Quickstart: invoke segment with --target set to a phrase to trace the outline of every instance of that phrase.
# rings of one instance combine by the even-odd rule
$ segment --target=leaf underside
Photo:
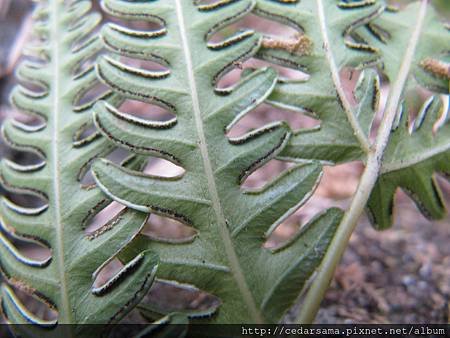
[[[43,41],[31,50],[40,62],[24,61],[16,72],[23,83],[12,92],[12,103],[22,112],[43,118],[44,123],[36,128],[8,119],[1,130],[5,141],[15,149],[36,154],[43,159],[36,165],[23,165],[3,159],[0,164],[0,182],[11,193],[35,196],[44,202],[37,209],[19,205],[5,197],[1,201],[0,265],[5,278],[1,291],[3,312],[10,323],[34,323],[20,332],[26,336],[58,336],[52,329],[57,323],[111,323],[119,320],[140,301],[151,285],[158,265],[157,277],[163,281],[196,287],[219,297],[221,306],[202,313],[172,314],[162,320],[186,324],[186,315],[193,319],[215,323],[253,323],[278,322],[295,301],[321,261],[343,215],[339,209],[330,209],[312,219],[288,242],[273,250],[263,245],[276,227],[310,198],[322,175],[321,164],[365,160],[380,95],[379,72],[395,85],[407,59],[406,52],[414,34],[419,3],[398,12],[376,0],[344,1],[225,0],[213,2],[176,0],[154,1],[104,0],[104,10],[123,23],[105,24],[100,35],[109,53],[97,59],[96,68],[84,65],[100,51],[103,45],[93,32],[100,18],[90,11],[90,1],[44,0],[35,11],[35,32]],[[391,226],[396,189],[401,188],[408,192],[426,216],[442,219],[446,210],[435,175],[450,175],[448,104],[438,94],[449,95],[449,33],[429,8],[411,63],[408,78],[399,96],[398,116],[384,155],[381,173],[366,207],[377,229]],[[244,116],[263,102],[320,119],[320,127],[293,132],[285,122],[275,122],[233,139],[226,135]],[[263,36],[250,30],[239,30],[217,43],[214,35],[251,13],[291,26],[299,32],[290,39]],[[175,219],[196,230],[196,235],[178,243],[138,235],[150,212]],[[307,73],[305,81],[282,79],[273,68],[244,69],[236,86],[218,89],[221,77],[251,57]],[[250,174],[274,158],[299,162],[259,190],[244,189],[241,185]],[[166,122],[141,119],[119,108],[127,99],[160,106],[176,117]],[[90,219],[113,199],[128,207],[92,236],[85,236],[84,228]],[[182,167],[186,173],[171,179],[142,173],[147,156],[161,157]],[[58,320],[44,320],[29,312],[14,290],[25,291],[58,311]],[[339,72],[346,67],[364,67],[373,65],[379,68],[363,70],[353,94],[355,105],[343,90]],[[404,96],[418,84],[436,94],[426,101],[414,120],[407,115],[412,109]],[[93,287],[94,277],[115,256],[128,263],[113,279],[102,287]],[[38,243],[51,249],[51,258],[39,261],[25,257],[16,246],[15,239]],[[97,77],[111,89],[103,96],[82,105],[79,100],[97,84]],[[104,158],[116,145],[133,153],[132,159],[118,165]],[[92,162],[92,169],[98,188],[80,183]],[[147,31],[126,27],[132,21],[146,21],[156,28]],[[141,61],[151,61],[159,65],[155,70],[138,68]],[[89,136],[82,136],[94,122],[98,131]],[[89,334],[81,331],[68,333],[81,338]],[[142,313],[155,310],[141,305]],[[151,326],[142,335],[154,334]]]
[[[438,119],[444,114],[444,105],[439,97],[432,97],[424,104],[411,134],[409,130],[410,123],[406,112],[402,112],[398,126],[393,130],[390,143],[386,151],[383,171],[376,184],[370,198],[368,205],[368,211],[373,224],[378,228],[383,229],[390,227],[393,222],[395,193],[398,188],[404,190],[413,200],[425,217],[432,219],[443,219],[447,213],[442,194],[437,181],[437,174],[441,174],[448,179],[450,172],[450,125],[447,117],[443,124],[435,131],[433,127]]]
[[[271,252],[262,248],[265,239],[284,218],[307,199],[319,178],[320,168],[313,162],[295,167],[266,187],[254,193],[240,188],[241,181],[258,167],[274,157],[302,162],[314,160],[335,163],[365,158],[372,125],[379,105],[380,85],[377,73],[372,70],[363,70],[354,93],[357,104],[353,105],[342,90],[339,71],[345,67],[364,67],[375,64],[392,82],[397,79],[413,31],[414,5],[399,14],[375,1],[334,2],[314,1],[220,1],[213,4],[170,2],[132,5],[129,1],[105,1],[107,11],[123,19],[146,19],[160,25],[160,29],[148,34],[111,24],[103,30],[103,40],[113,54],[99,61],[98,70],[101,79],[123,97],[161,105],[176,115],[176,122],[164,125],[136,120],[109,104],[98,104],[95,123],[106,137],[136,153],[162,157],[182,166],[187,171],[184,176],[168,180],[121,168],[105,161],[96,163],[94,170],[99,186],[111,197],[137,210],[157,213],[180,220],[199,231],[193,242],[180,245],[142,241],[140,248],[153,247],[162,257],[161,278],[195,285],[218,296],[223,303],[213,321],[220,322],[253,321],[277,321],[295,299],[314,267],[300,277],[287,278],[291,265],[276,268],[270,263],[283,253],[292,260],[306,255],[295,251],[295,244],[307,237],[307,231],[291,242],[291,247],[280,252]],[[448,173],[446,122],[439,129],[437,138],[425,125],[410,137],[402,136],[402,147],[411,147],[411,143],[422,143],[421,149],[434,147],[438,157],[418,168],[408,168],[397,176],[388,173],[397,144],[395,131],[384,158],[383,171],[369,202],[369,210],[375,223],[384,228],[390,222],[391,200],[397,186],[405,186],[414,196],[424,211],[434,217],[443,217],[443,205],[434,181],[428,178],[436,171]],[[448,50],[442,44],[446,31],[429,14],[411,68],[411,78],[430,89],[443,93],[448,93],[448,76],[442,69]],[[284,124],[276,123],[237,139],[229,139],[223,135],[255,106],[263,101],[320,119],[320,128],[292,132]],[[220,43],[207,42],[215,32],[250,12],[298,28],[294,43],[263,37],[253,32],[241,31]],[[303,81],[280,79],[269,69],[247,70],[242,73],[240,82],[233,88],[218,90],[216,86],[218,79],[236,64],[251,56],[308,73],[308,78]],[[118,55],[155,61],[168,68],[163,72],[149,72],[130,67],[112,56]],[[213,279],[212,275],[200,273],[206,265],[228,271],[231,281]],[[233,295],[241,293],[239,307],[225,291],[233,283]],[[331,210],[309,224],[313,230],[327,216],[338,211]],[[293,292],[278,295],[285,278],[294,283],[282,288]],[[436,114],[424,112],[422,117],[436,122]],[[277,277],[267,277],[269,270],[277,271]],[[297,266],[301,270],[309,265],[303,261]],[[438,53],[438,64],[432,62]]]
[[[102,286],[94,287],[94,278],[104,264],[114,258],[130,242],[145,223],[147,215],[126,209],[90,236],[85,234],[84,229],[92,217],[111,201],[98,188],[81,184],[93,158],[108,154],[114,147],[97,132],[83,137],[84,132],[93,123],[92,107],[96,99],[80,104],[80,99],[98,83],[94,66],[84,66],[103,48],[99,38],[91,33],[100,22],[100,15],[90,12],[90,1],[69,1],[49,0],[38,4],[34,12],[35,23],[33,31],[37,36],[37,43],[29,47],[34,58],[23,61],[16,71],[21,83],[12,92],[11,100],[18,110],[30,116],[40,117],[43,122],[37,128],[9,119],[2,126],[3,139],[13,148],[20,151],[37,153],[41,160],[38,164],[24,165],[3,158],[0,164],[0,181],[9,192],[39,197],[43,204],[34,208],[17,204],[3,196],[0,205],[1,224],[0,243],[0,262],[4,280],[1,289],[2,310],[8,322],[15,324],[35,324],[13,327],[26,337],[57,337],[58,333],[53,328],[58,324],[110,323],[120,320],[140,299],[152,284],[157,264],[157,257],[149,252],[140,252],[112,279]],[[57,311],[57,320],[48,320],[33,314],[19,298],[15,289],[21,289]],[[18,249],[16,240],[40,244],[50,249],[51,256],[43,260],[29,258]],[[67,336],[83,337],[84,333],[75,328]],[[31,90],[26,87],[35,86],[36,90]],[[104,97],[113,97],[109,92]]]
[[[346,67],[362,67],[376,63],[379,57],[375,50],[365,41],[355,40],[354,36],[357,29],[363,29],[373,20],[383,12],[384,7],[382,1],[325,1],[321,0],[307,1],[282,1],[258,0],[254,12],[258,15],[281,22],[298,29],[299,33],[297,49],[268,48],[265,43],[256,55],[261,59],[305,72],[309,76],[305,81],[287,80],[278,84],[267,101],[275,106],[296,111],[320,120],[320,127],[311,129],[301,129],[292,136],[289,143],[281,152],[280,157],[295,160],[317,160],[327,163],[339,163],[365,158],[365,154],[349,121],[349,114],[358,114],[347,104],[348,99],[342,90],[343,84],[340,79],[340,70]],[[305,40],[310,42],[302,49]]]
[[[430,219],[443,219],[447,213],[442,195],[436,176],[440,174],[447,179],[450,172],[450,127],[448,115],[448,101],[450,73],[450,33],[438,18],[432,7],[428,6],[422,29],[418,38],[407,81],[403,90],[403,99],[399,104],[397,116],[388,145],[385,152],[380,176],[371,195],[368,205],[368,212],[375,227],[382,229],[390,227],[393,222],[395,192],[399,188],[405,191],[414,201],[422,213]],[[416,25],[420,4],[416,2],[399,11],[387,11],[372,22],[371,29],[378,32],[377,38],[373,39],[373,34],[367,35],[367,29],[358,32],[359,36],[377,49],[383,61],[380,66],[391,82],[397,77],[405,58],[405,51]],[[416,95],[417,85],[434,93],[423,104],[414,119],[410,114],[415,109],[406,97],[407,92],[411,92]],[[440,98],[438,94],[444,94]]]
[[[286,123],[276,122],[237,138],[229,138],[224,134],[246,114],[269,97],[277,83],[277,73],[269,67],[245,72],[235,87],[223,89],[216,88],[217,80],[237,63],[255,55],[261,47],[261,36],[251,31],[240,31],[222,43],[207,42],[214,33],[256,9],[253,1],[224,1],[212,6],[177,0],[146,3],[115,0],[108,0],[103,3],[106,11],[121,19],[144,20],[160,26],[152,32],[139,31],[111,23],[102,30],[103,42],[113,53],[100,59],[97,68],[100,79],[124,99],[131,99],[162,106],[176,116],[176,120],[165,124],[141,120],[106,103],[98,103],[95,109],[95,122],[102,134],[117,144],[137,154],[161,157],[183,167],[186,174],[173,178],[156,177],[118,166],[106,160],[98,161],[93,165],[93,172],[99,186],[107,195],[131,208],[172,218],[196,229],[198,235],[188,242],[179,244],[151,241],[143,237],[133,246],[139,250],[150,248],[161,256],[158,278],[195,286],[220,298],[222,306],[209,320],[216,323],[261,322],[277,322],[293,303],[320,261],[341,217],[341,210],[331,209],[317,217],[302,229],[295,239],[277,251],[263,248],[265,241],[278,224],[305,202],[314,189],[321,175],[321,166],[315,163],[296,165],[258,191],[241,189],[242,181],[254,171],[282,152],[293,135]],[[119,61],[116,55],[154,61],[168,69],[164,70],[142,70]]]

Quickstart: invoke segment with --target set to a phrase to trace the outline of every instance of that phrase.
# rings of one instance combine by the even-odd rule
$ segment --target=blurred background
[[[409,198],[401,191],[397,194],[396,204],[397,214],[393,228],[379,233],[372,229],[366,217],[362,217],[320,310],[317,323],[449,323],[450,275],[450,217],[438,222],[431,222],[423,217]],[[16,114],[8,102],[8,96],[15,81],[13,73],[14,67],[20,59],[24,44],[30,32],[30,12],[33,6],[30,0],[0,0],[0,122],[7,116],[12,116]],[[325,168],[325,174],[317,190],[309,202],[280,226],[268,242],[266,246],[274,246],[292,236],[299,227],[318,212],[332,206],[347,207],[358,182],[362,167],[360,163],[350,163]],[[242,121],[235,133],[240,135],[243,131],[280,119],[287,120],[294,129],[311,127],[320,123],[314,119],[275,109],[267,105],[262,105]],[[165,285],[156,284],[144,301],[149,303],[171,301],[175,307],[201,307],[211,301],[210,297],[200,292],[192,294],[171,288]],[[150,235],[184,236],[187,230],[169,219],[153,216],[145,231]],[[260,186],[287,167],[285,163],[274,160],[246,180],[246,186]],[[260,22],[252,15],[242,23],[254,27],[264,27],[264,31],[281,30],[277,34],[284,34],[281,27]],[[432,2],[444,19],[450,19],[450,0],[437,0]],[[155,172],[178,171],[165,161],[153,161],[152,167]],[[16,158],[24,155],[6,148],[0,139],[0,157]],[[450,184],[439,178],[446,199],[450,202]],[[289,323],[295,316],[295,307],[284,320]],[[428,94],[424,91],[419,97],[417,104]],[[346,81],[347,90],[351,91],[353,83]],[[404,5],[410,1],[396,1]],[[302,76],[287,73],[286,76]],[[343,71],[343,78],[348,78]],[[249,64],[258,62],[251,60]],[[0,194],[6,193],[0,189]]]

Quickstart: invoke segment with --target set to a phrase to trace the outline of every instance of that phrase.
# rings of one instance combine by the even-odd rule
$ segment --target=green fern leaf
[[[372,46],[380,57],[381,64],[380,68],[390,81],[394,81],[401,71],[406,58],[405,53],[408,49],[408,44],[411,39],[413,30],[417,20],[417,14],[420,8],[420,1],[415,1],[400,11],[390,7],[380,16],[376,18],[366,27],[357,30],[354,34],[357,38]],[[449,69],[450,55],[448,51],[450,45],[448,41],[449,33],[448,29],[436,14],[432,6],[428,6],[423,27],[419,33],[417,45],[414,54],[407,64],[410,68],[409,79],[404,88],[408,88],[417,84],[413,81],[435,93],[449,94]]]
[[[148,175],[116,165],[104,160],[95,163],[92,168],[98,184],[107,195],[133,209],[159,214],[176,219],[197,229],[197,236],[182,244],[152,242],[142,237],[133,249],[151,248],[161,257],[158,278],[196,286],[219,297],[222,303],[212,321],[218,323],[257,322],[277,322],[293,303],[320,261],[342,216],[340,210],[332,209],[312,220],[291,242],[276,250],[263,248],[265,240],[280,223],[306,201],[315,187],[321,174],[321,166],[315,163],[297,165],[258,191],[243,190],[240,185],[248,175],[283,151],[292,134],[286,123],[274,123],[238,138],[228,139],[225,134],[237,121],[269,96],[277,82],[277,72],[268,68],[247,72],[234,88],[215,90],[217,80],[237,62],[252,56],[259,50],[262,38],[251,31],[242,31],[222,43],[205,43],[214,32],[251,12],[255,5],[254,1],[223,1],[204,5],[182,0],[135,2],[120,0],[106,0],[103,5],[109,13],[121,19],[144,20],[161,26],[147,33],[112,24],[107,25],[102,32],[103,41],[112,51],[123,56],[155,61],[166,66],[169,70],[159,71],[142,70],[125,64],[112,55],[101,58],[98,62],[98,75],[121,97],[160,105],[174,113],[177,119],[164,124],[140,119],[122,112],[108,103],[96,104],[95,124],[105,137],[137,154],[162,157],[183,167],[186,171],[184,175],[170,179]]]
[[[294,134],[279,156],[290,159],[313,159],[333,163],[364,159],[369,147],[367,132],[361,125],[354,108],[346,96],[339,71],[345,67],[367,66],[375,62],[379,57],[369,44],[355,41],[353,37],[355,30],[368,24],[383,12],[384,6],[380,1],[365,0],[351,1],[328,1],[322,0],[306,1],[258,0],[255,10],[256,14],[291,26],[299,30],[298,41],[292,41],[293,46],[289,48],[281,48],[279,44],[272,48],[270,43],[264,43],[257,56],[272,63],[304,71],[309,77],[304,81],[286,80],[279,83],[267,101],[275,106],[299,112],[320,120],[320,127],[311,129],[301,129]]]
[[[394,197],[396,190],[400,187],[410,195],[424,215],[432,219],[440,219],[446,216],[446,211],[443,198],[437,182],[435,173],[450,175],[450,125],[447,118],[437,131],[433,131],[433,127],[437,120],[444,113],[444,106],[438,97],[433,97],[423,105],[419,118],[414,124],[414,129],[410,135],[406,108],[402,114],[399,124],[394,130],[391,136],[391,140],[385,154],[384,163],[381,175],[373,191],[368,204],[368,209],[374,224],[377,228],[384,229],[390,227],[393,221]]]
[[[358,31],[358,35],[377,49],[382,61],[382,69],[393,83],[391,91],[398,94],[398,116],[388,145],[384,155],[381,175],[372,193],[368,206],[369,213],[375,226],[382,229],[387,228],[393,223],[394,197],[397,187],[405,190],[413,199],[425,216],[434,219],[443,218],[446,214],[445,206],[436,179],[438,173],[446,175],[450,174],[450,130],[448,120],[448,105],[445,100],[435,96],[426,101],[413,122],[408,116],[411,107],[405,97],[405,93],[419,85],[437,93],[449,94],[450,67],[449,60],[449,33],[435,13],[433,7],[421,5],[417,2],[400,11],[389,10],[371,23],[370,34],[366,31]],[[422,28],[414,35],[417,24],[417,13],[424,13]],[[395,80],[405,73],[405,82],[397,88]],[[408,47],[412,40],[417,43],[413,53]]]
[[[84,235],[84,228],[92,217],[110,201],[100,190],[92,186],[83,186],[81,180],[91,161],[96,157],[105,155],[112,150],[111,144],[98,133],[83,138],[82,134],[92,123],[92,107],[96,100],[80,105],[79,100],[98,83],[94,67],[82,68],[102,47],[99,38],[91,34],[101,20],[97,13],[89,13],[91,5],[89,1],[71,1],[49,0],[39,4],[34,13],[36,22],[33,31],[40,36],[41,43],[31,49],[40,61],[24,61],[17,70],[18,77],[26,86],[37,85],[40,89],[37,93],[19,84],[14,90],[11,97],[12,103],[24,113],[40,117],[45,121],[35,128],[11,119],[5,122],[2,129],[3,137],[10,146],[18,150],[36,153],[43,160],[35,165],[23,165],[3,159],[0,165],[0,176],[2,185],[11,192],[36,196],[43,201],[42,206],[34,208],[18,205],[6,197],[2,198],[0,205],[1,225],[3,231],[0,235],[0,255],[1,269],[6,281],[1,288],[2,309],[8,322],[16,324],[36,324],[33,326],[13,326],[27,337],[58,336],[53,329],[58,324],[79,324],[108,323],[117,321],[138,302],[152,282],[157,264],[156,256],[148,252],[140,252],[112,279],[101,287],[93,287],[94,279],[102,267],[119,253],[133,238],[145,223],[145,215],[130,210],[121,212],[117,217],[90,236]],[[57,311],[57,320],[44,320],[31,313],[17,296],[15,288],[25,291]],[[26,257],[14,244],[13,238],[44,245],[51,250],[51,256],[43,261]],[[70,336],[83,337],[83,332],[69,332]]]

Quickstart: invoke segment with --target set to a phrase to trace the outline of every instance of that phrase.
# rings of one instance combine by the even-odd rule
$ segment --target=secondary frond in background
[[[390,143],[386,151],[382,173],[373,191],[368,204],[368,210],[374,225],[381,230],[392,226],[394,210],[394,198],[397,188],[403,189],[414,201],[422,213],[427,217],[433,219],[441,219],[447,216],[443,197],[438,184],[436,174],[442,174],[448,178],[450,174],[450,125],[445,106],[439,97],[431,97],[423,106],[414,123],[410,123],[406,106],[402,108],[398,122],[392,134]],[[436,124],[444,113],[443,123]],[[413,124],[412,133],[409,127]]]
[[[440,174],[448,178],[450,171],[450,130],[448,114],[448,101],[450,73],[450,32],[436,14],[431,5],[421,6],[419,2],[415,2],[400,10],[389,9],[372,22],[370,26],[357,32],[358,37],[377,48],[381,62],[379,67],[391,83],[389,90],[399,96],[397,108],[398,112],[390,140],[384,155],[381,175],[375,187],[368,205],[369,213],[375,226],[382,229],[389,227],[393,223],[394,196],[398,187],[410,195],[424,215],[432,219],[445,218],[446,212],[436,175]],[[414,119],[411,113],[414,109],[406,96],[407,92],[417,93],[417,88],[425,88],[433,94],[422,106]],[[418,14],[425,10],[422,29],[414,36]],[[402,87],[397,88],[396,78],[405,71],[405,66],[410,66]],[[412,55],[407,55],[408,47],[411,41],[417,41],[417,45]],[[367,31],[376,32],[375,36]]]
[[[22,84],[14,89],[11,100],[18,110],[29,116],[39,117],[43,122],[33,126],[10,119],[5,122],[2,129],[4,140],[14,149],[37,154],[41,160],[38,164],[24,165],[3,158],[0,165],[0,177],[2,185],[11,192],[39,197],[43,203],[38,207],[18,205],[6,197],[2,198],[0,205],[1,224],[0,243],[0,259],[4,282],[1,288],[2,309],[7,321],[14,324],[36,324],[27,326],[13,326],[27,337],[58,336],[52,329],[58,324],[84,324],[116,322],[140,300],[152,282],[157,264],[156,256],[148,252],[140,252],[116,275],[103,285],[94,287],[94,280],[103,267],[116,256],[135,236],[145,222],[146,215],[125,209],[93,234],[85,235],[84,228],[92,217],[111,201],[93,185],[83,185],[81,181],[93,159],[110,152],[114,147],[97,132],[85,135],[92,122],[92,107],[96,99],[89,100],[86,95],[98,83],[94,67],[88,63],[102,47],[97,35],[92,33],[101,19],[97,13],[90,13],[91,1],[71,1],[49,0],[38,4],[34,12],[34,32],[40,42],[28,49],[33,56],[22,62],[16,72]],[[17,288],[42,301],[57,312],[57,320],[46,320],[31,313],[16,294]],[[27,258],[16,245],[16,240],[37,243],[50,249],[51,256],[43,260]],[[73,336],[82,337],[83,332],[69,332]],[[103,98],[112,95],[108,92]]]

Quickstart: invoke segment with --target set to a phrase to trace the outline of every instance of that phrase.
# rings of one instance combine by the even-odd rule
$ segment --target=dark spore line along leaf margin
[[[316,162],[297,164],[259,190],[245,190],[239,186],[248,175],[284,151],[292,138],[292,131],[285,123],[275,122],[237,138],[227,138],[224,133],[259,104],[270,98],[279,84],[275,70],[267,68],[244,72],[239,82],[231,88],[217,89],[217,81],[238,62],[256,55],[262,49],[262,36],[249,30],[241,30],[222,43],[207,42],[214,33],[255,10],[267,7],[285,19],[282,9],[290,9],[292,5],[268,1],[220,1],[213,4],[205,4],[176,0],[169,1],[135,2],[119,0],[106,0],[102,5],[108,13],[122,20],[144,20],[161,26],[155,31],[140,31],[118,24],[107,24],[102,31],[102,38],[110,53],[98,60],[97,71],[102,81],[124,100],[131,99],[161,106],[176,115],[176,122],[163,126],[155,121],[144,121],[120,110],[117,105],[100,102],[95,106],[95,124],[105,137],[136,154],[158,156],[185,168],[185,175],[172,178],[157,177],[116,165],[106,160],[97,161],[92,168],[97,184],[107,195],[133,209],[173,218],[194,228],[199,234],[189,242],[178,244],[153,241],[143,237],[128,252],[132,257],[139,250],[150,248],[160,256],[158,278],[197,287],[220,298],[222,306],[207,320],[218,323],[257,322],[276,322],[288,310],[319,263],[343,214],[337,209],[330,209],[305,225],[292,241],[275,251],[263,247],[265,240],[282,221],[304,203],[313,192],[321,176],[321,167]],[[143,70],[119,60],[118,55],[161,63],[167,70]],[[361,6],[363,22],[379,11],[375,7],[364,12],[366,6]],[[350,18],[357,20],[354,13]]]
[[[42,117],[42,126],[30,126],[8,118],[2,126],[3,138],[11,147],[20,151],[37,153],[42,160],[37,164],[25,165],[2,159],[0,166],[0,179],[3,186],[12,193],[38,196],[42,201],[42,205],[34,208],[17,204],[3,195],[0,204],[1,229],[0,238],[0,262],[3,279],[1,290],[1,306],[6,322],[13,324],[33,324],[23,326],[13,325],[12,329],[19,335],[27,337],[58,337],[57,324],[74,324],[113,323],[118,321],[137,304],[152,284],[157,265],[157,256],[147,251],[137,252],[114,277],[101,286],[94,286],[94,280],[104,266],[130,243],[146,222],[146,215],[130,210],[123,210],[114,221],[106,224],[93,236],[86,235],[84,229],[95,214],[111,202],[97,187],[84,185],[81,181],[93,159],[110,153],[114,146],[97,132],[84,138],[82,136],[87,127],[93,123],[92,108],[96,100],[79,103],[85,94],[98,83],[94,66],[82,67],[103,48],[100,39],[92,33],[100,21],[100,16],[90,11],[90,1],[62,1],[50,0],[40,2],[35,8],[33,32],[40,38],[38,43],[28,46],[35,58],[25,60],[18,66],[17,75],[21,83],[12,92],[11,101],[21,113]],[[17,295],[19,289],[41,301],[58,314],[56,319],[42,318],[32,313]],[[34,242],[49,248],[52,256],[42,261],[25,256],[16,245],[17,241]],[[66,336],[81,337],[88,336],[82,325],[68,330]],[[109,91],[103,98],[115,103],[114,95]],[[128,161],[128,165],[137,169],[139,160]],[[36,91],[26,88],[31,84],[39,86]]]

